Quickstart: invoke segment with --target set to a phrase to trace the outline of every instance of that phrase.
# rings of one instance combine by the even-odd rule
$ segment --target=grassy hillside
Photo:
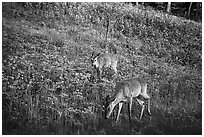
[[[146,9],[142,7],[134,7],[120,3],[26,3],[3,3],[2,8],[2,124],[2,128],[3,134],[120,134],[202,134],[202,57],[202,51],[202,24],[192,21],[183,19],[160,12]],[[106,95],[113,95],[113,90],[116,82],[133,76],[144,77],[148,83],[148,93],[151,97],[151,109],[152,115],[150,118],[145,111],[143,119],[139,120],[140,107],[134,99],[133,103],[132,114],[133,120],[131,124],[128,120],[127,103],[123,108],[120,117],[119,123],[115,123],[116,113],[113,114],[110,119],[105,120],[103,107]],[[93,52],[104,52],[107,51],[116,54],[119,58],[117,79],[113,77],[113,71],[107,69],[102,76],[111,82],[97,82],[95,72],[91,65],[91,56]],[[109,21],[107,40],[106,40],[107,22]]]

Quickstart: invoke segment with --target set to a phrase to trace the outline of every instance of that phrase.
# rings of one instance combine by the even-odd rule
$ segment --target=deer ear
[[[98,57],[100,54],[101,53],[97,53],[96,57]]]
[[[91,55],[92,59],[94,56],[94,50]]]
[[[94,58],[95,58],[101,54],[99,53],[97,53],[93,51],[91,57]]]

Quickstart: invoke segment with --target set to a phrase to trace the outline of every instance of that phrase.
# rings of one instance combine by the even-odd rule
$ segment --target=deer
[[[108,67],[112,69],[112,71],[113,69],[115,73],[117,76],[117,68],[118,58],[116,57],[117,56],[110,53],[98,53],[94,58],[92,53],[93,60],[92,58],[92,64],[97,71],[99,78],[102,74],[102,69],[104,68],[108,68]]]
[[[120,113],[124,102],[128,102],[129,120],[131,123],[131,114],[132,104],[133,98],[136,98],[137,101],[142,107],[140,115],[140,120],[142,119],[144,108],[145,110],[145,105],[143,100],[141,100],[141,97],[148,101],[147,108],[148,115],[152,116],[151,115],[150,108],[150,98],[148,94],[147,93],[147,84],[144,79],[140,78],[129,78],[131,79],[124,80],[120,82],[116,83],[115,90],[115,94],[110,98],[109,94],[106,98],[105,112],[106,118],[107,119],[109,118],[116,105],[119,104],[119,107],[117,115],[116,122],[118,122]]]

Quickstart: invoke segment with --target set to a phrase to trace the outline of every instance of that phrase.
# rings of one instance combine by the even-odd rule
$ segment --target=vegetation
[[[2,127],[3,134],[120,134],[202,134],[202,49],[202,24],[194,21],[188,20],[140,6],[134,6],[123,3],[2,3]],[[150,118],[145,111],[143,120],[138,120],[141,107],[133,100],[132,118],[134,119],[129,123],[128,118],[127,107],[123,107],[120,118],[119,123],[115,123],[116,114],[113,114],[111,118],[107,120],[104,119],[104,111],[103,109],[105,97],[114,93],[114,87],[116,82],[133,76],[142,77],[146,77],[148,84],[148,93],[151,97],[151,109],[152,115]],[[97,82],[95,72],[91,65],[91,56],[93,52],[106,52],[116,53],[119,58],[117,78],[113,77],[113,70],[106,69],[102,75],[104,79],[108,79],[111,82]]]

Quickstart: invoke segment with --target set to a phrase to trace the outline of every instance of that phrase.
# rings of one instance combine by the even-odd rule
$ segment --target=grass
[[[201,49],[202,45],[201,40],[201,23],[183,19],[170,15],[156,11],[134,7],[120,3],[68,3],[67,7],[61,8],[57,6],[63,6],[62,3],[49,3],[48,8],[43,12],[33,5],[28,5],[24,6],[17,3],[3,3],[2,24],[2,86],[2,119],[2,127],[3,134],[87,134],[91,135],[98,134],[187,134],[202,134],[202,98],[201,93],[202,89],[201,60]],[[115,123],[116,114],[113,114],[110,119],[106,120],[104,118],[103,106],[106,95],[113,95],[115,82],[134,76],[145,77],[148,83],[148,92],[151,97],[151,105],[152,117],[148,116],[145,111],[143,119],[138,120],[141,107],[134,100],[132,112],[133,118],[132,124],[128,122],[127,108],[125,104],[121,114],[119,123]],[[105,52],[107,47],[104,46],[105,32],[105,17],[109,17],[113,21],[119,17],[121,17],[116,24],[114,32],[109,34],[107,45],[110,52],[116,51],[119,58],[118,69],[119,75],[112,83],[98,82],[93,83],[91,79],[95,77],[90,61],[92,52]],[[102,77],[107,78],[106,74],[112,74],[112,70],[106,70]],[[101,11],[99,15],[102,19],[97,22],[97,17],[98,11]],[[124,21],[128,21],[127,26],[123,25]],[[126,29],[119,29],[124,26]]]

